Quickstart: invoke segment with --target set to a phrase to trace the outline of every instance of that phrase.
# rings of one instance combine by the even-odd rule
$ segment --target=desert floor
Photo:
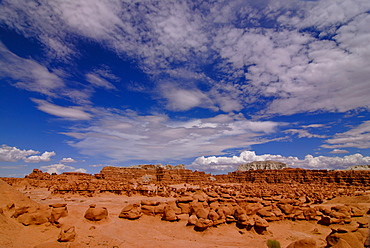
[[[270,222],[268,228],[269,234],[263,235],[237,228],[235,224],[224,224],[210,228],[202,232],[194,231],[193,226],[186,226],[186,219],[175,222],[162,221],[159,216],[143,216],[137,220],[129,220],[117,218],[123,207],[129,203],[139,202],[143,199],[149,199],[144,196],[134,196],[130,197],[111,194],[102,194],[95,197],[85,197],[77,195],[66,195],[52,196],[46,189],[20,190],[22,193],[38,203],[47,205],[54,203],[67,203],[68,216],[60,219],[61,226],[75,226],[76,238],[73,243],[58,243],[57,239],[61,229],[49,223],[40,225],[24,226],[12,218],[0,219],[0,248],[36,247],[79,247],[174,247],[178,248],[201,247],[267,247],[266,243],[268,239],[274,239],[279,241],[284,248],[294,241],[307,237],[311,237],[315,239],[319,247],[324,247],[326,243],[325,238],[331,231],[331,227],[319,225],[314,221],[285,221]],[[97,222],[88,221],[83,217],[90,204],[94,204],[98,207],[107,207],[109,214],[108,219]],[[370,194],[365,196],[336,198],[321,205],[329,206],[354,203],[370,207]],[[172,198],[154,197],[159,201],[166,201]]]

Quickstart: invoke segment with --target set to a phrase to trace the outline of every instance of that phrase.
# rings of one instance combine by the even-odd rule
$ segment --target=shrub
[[[281,248],[281,247],[280,243],[276,240],[269,240],[271,239],[267,240],[267,246],[270,248]]]

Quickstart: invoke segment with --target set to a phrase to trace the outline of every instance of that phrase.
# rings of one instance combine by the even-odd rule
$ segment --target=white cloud
[[[120,112],[116,110],[99,109],[94,111],[95,115],[94,121],[87,128],[75,127],[69,132],[63,133],[76,139],[73,143],[72,140],[69,144],[78,149],[84,154],[92,156],[104,156],[116,161],[143,160],[151,161],[176,160],[196,156],[212,154],[222,154],[223,150],[238,147],[248,147],[251,145],[265,143],[277,137],[270,138],[269,136],[274,134],[282,123],[267,121],[252,121],[245,118],[243,114],[239,114],[219,115],[212,118],[177,121],[170,120],[166,115],[139,115],[132,111]]]
[[[304,125],[301,127],[306,128],[316,128],[325,127],[325,125],[321,124],[312,124],[308,125]]]
[[[306,155],[304,159],[302,160],[292,156],[286,157],[279,155],[264,154],[262,155],[256,155],[254,151],[243,151],[239,156],[227,157],[217,156],[205,157],[198,157],[189,167],[192,169],[196,169],[206,171],[220,172],[235,171],[239,165],[256,161],[262,161],[271,160],[286,163],[290,167],[294,167],[310,169],[344,169],[353,165],[361,165],[370,163],[370,157],[359,154],[355,154],[342,157],[329,157],[321,156],[315,157],[311,155]]]
[[[89,167],[95,167],[93,168],[99,167],[103,167],[108,166],[110,165],[99,164],[95,164],[93,165],[89,165]]]
[[[312,134],[306,130],[302,129],[290,129],[282,131],[284,132],[293,134],[297,134],[299,139],[304,137],[309,138],[324,138],[328,137],[324,135]]]
[[[33,100],[34,102],[38,104],[38,109],[49,114],[56,116],[73,120],[89,120],[91,117],[91,115],[83,110],[82,107],[77,107],[79,106],[73,107],[63,107],[53,104],[50,103],[44,100],[34,99]]]
[[[116,89],[116,88],[113,84],[109,82],[105,79],[94,73],[90,73],[86,74],[86,80],[92,84],[92,85],[96,87],[100,87],[108,89]]]
[[[73,163],[78,162],[72,158],[64,158],[59,162],[62,163]]]
[[[330,153],[335,154],[337,154],[350,153],[346,150],[339,149],[335,149],[330,152]]]
[[[167,100],[167,108],[171,110],[181,111],[185,111],[195,107],[207,107],[207,104],[210,108],[211,107],[210,102],[211,102],[209,98],[199,90],[191,90],[179,89],[175,89],[170,86],[163,86],[163,94],[164,96]]]
[[[46,162],[52,160],[49,158],[56,155],[56,153],[54,151],[50,152],[45,151],[42,155],[38,156],[36,156],[36,155],[25,158],[23,158],[24,161],[28,163],[30,162],[31,163]]]
[[[328,144],[321,145],[323,146],[321,147],[328,148],[335,148],[354,147],[363,149],[370,148],[370,121],[366,121],[361,124],[360,125],[345,132],[335,134],[333,138],[324,141]]]
[[[161,93],[162,86],[167,84],[166,78],[182,78],[179,83],[182,87],[160,96],[167,101],[166,107],[171,110],[182,111],[197,107],[221,110],[227,112],[249,108],[250,104],[260,104],[261,113],[289,115],[302,112],[311,112],[319,110],[343,112],[361,107],[369,108],[369,63],[370,46],[368,42],[370,31],[368,26],[370,5],[368,0],[288,1],[217,1],[200,3],[192,1],[148,1],[144,3],[139,2],[101,1],[41,1],[38,7],[34,3],[15,0],[3,1],[0,10],[0,20],[3,24],[28,38],[38,39],[50,53],[59,58],[70,59],[78,54],[71,37],[80,37],[96,43],[122,56],[128,56],[136,60],[142,70],[151,75],[156,82]],[[32,65],[46,79],[31,88],[49,94],[54,93],[51,87],[58,87],[58,80],[48,70]],[[115,87],[103,75],[93,71],[85,76],[93,85],[109,89]],[[187,78],[184,74],[173,76],[174,72],[189,71]],[[4,65],[8,74],[14,71],[10,65]],[[18,87],[29,88],[30,84],[20,83]],[[211,78],[208,68],[218,75]],[[200,87],[199,81],[208,87]],[[12,60],[13,54],[5,59]],[[17,77],[13,72],[12,77]]]
[[[86,171],[85,169],[81,168],[76,169],[76,168],[71,166],[67,166],[63,164],[52,164],[54,165],[42,166],[41,165],[40,169],[49,173],[49,174],[53,173],[60,174],[63,172],[81,172],[85,173]]]
[[[28,156],[39,153],[38,151],[30,150],[21,150],[15,147],[11,147],[3,144],[0,149],[0,161],[12,162],[16,162],[27,157]]]
[[[10,77],[17,81],[13,86],[31,91],[38,92],[44,94],[48,96],[56,96],[57,92],[62,90],[65,86],[64,82],[56,74],[49,71],[46,67],[31,59],[25,59],[20,57],[10,52],[0,41],[0,77]]]

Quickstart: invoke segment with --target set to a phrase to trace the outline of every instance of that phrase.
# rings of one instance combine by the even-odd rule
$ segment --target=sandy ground
[[[111,194],[104,194],[89,198],[76,195],[50,196],[48,190],[36,189],[22,192],[38,203],[44,204],[59,203],[67,203],[68,211],[68,216],[60,219],[60,223],[64,226],[75,226],[76,240],[72,243],[60,243],[56,240],[61,229],[48,223],[37,226],[24,226],[12,218],[0,218],[0,248],[31,247],[44,243],[46,247],[174,247],[178,248],[201,247],[249,247],[254,248],[267,247],[266,243],[268,239],[277,239],[284,248],[294,241],[307,237],[315,238],[319,247],[324,247],[326,243],[325,238],[331,231],[330,227],[318,225],[313,221],[285,221],[271,222],[268,228],[269,234],[265,235],[260,235],[244,229],[239,229],[233,224],[224,224],[208,229],[203,232],[197,232],[190,226],[186,226],[187,221],[169,222],[160,220],[160,216],[143,216],[138,220],[129,220],[118,218],[119,213],[125,205],[149,198],[144,196],[134,196],[130,197]],[[108,219],[97,222],[88,221],[83,217],[90,204],[94,204],[98,207],[107,207],[109,214]],[[333,202],[327,202],[328,205],[348,203],[352,201],[370,207],[370,201],[365,197],[364,199],[350,198],[337,199]],[[171,198],[155,197],[160,201],[166,201]]]

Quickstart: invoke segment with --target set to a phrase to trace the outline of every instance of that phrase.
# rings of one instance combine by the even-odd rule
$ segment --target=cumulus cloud
[[[88,120],[91,118],[91,114],[88,113],[83,110],[82,107],[77,107],[79,106],[73,107],[64,107],[53,104],[46,101],[45,100],[33,99],[34,102],[38,104],[38,109],[49,114],[56,116],[73,120]]]
[[[50,157],[54,156],[57,154],[53,151],[51,152],[47,152],[47,151],[45,152],[41,155],[40,156],[36,156],[36,155],[25,158],[22,159],[26,162],[35,163],[42,162],[46,162],[51,160]]]
[[[254,121],[246,119],[243,114],[227,114],[217,115],[212,118],[198,118],[187,120],[177,121],[171,120],[167,115],[139,115],[132,111],[127,111],[123,112],[118,110],[96,109],[95,112],[96,117],[91,125],[83,128],[79,127],[72,128],[69,132],[63,133],[76,139],[74,142],[69,142],[70,145],[78,149],[84,154],[93,156],[102,155],[117,161],[142,160],[152,161],[175,160],[196,156],[218,153],[222,154],[223,150],[238,147],[248,147],[251,145],[265,143],[276,138],[269,136],[274,134],[282,123],[267,121]]]
[[[4,144],[3,144],[0,149],[0,161],[12,162],[16,162],[20,160],[21,159],[25,159],[26,157],[31,155],[40,153],[40,152],[32,150],[21,150],[16,147],[11,147]]]
[[[235,171],[239,165],[256,161],[264,161],[271,160],[286,163],[290,167],[296,168],[317,169],[344,169],[353,165],[361,165],[370,163],[370,157],[359,154],[355,154],[342,157],[333,157],[319,156],[315,157],[311,155],[306,155],[304,159],[300,159],[292,156],[286,157],[279,155],[274,155],[268,154],[258,155],[253,151],[244,151],[238,156],[226,157],[222,156],[198,157],[189,167],[193,169],[214,172],[226,172]]]
[[[62,163],[73,163],[78,162],[72,158],[64,158],[59,162]]]
[[[349,153],[349,151],[340,149],[335,149],[330,152],[330,153],[334,154],[338,154]]]
[[[41,166],[40,169],[51,174],[52,173],[60,174],[64,172],[81,172],[86,173],[86,170],[82,168],[77,168],[77,169],[74,167],[65,165],[60,163],[61,164],[56,164],[45,166]]]

